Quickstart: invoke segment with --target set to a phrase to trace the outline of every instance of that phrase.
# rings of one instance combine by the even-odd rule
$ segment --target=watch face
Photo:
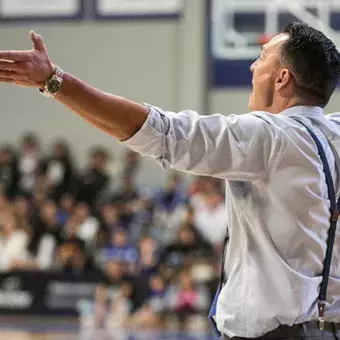
[[[50,94],[55,94],[61,89],[62,79],[57,77],[53,77],[48,81],[47,88],[48,92],[52,93]]]

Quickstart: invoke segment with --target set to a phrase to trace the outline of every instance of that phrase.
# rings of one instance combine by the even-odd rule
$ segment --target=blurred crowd
[[[184,183],[178,173],[170,173],[165,187],[153,187],[151,182],[148,190],[136,186],[135,179],[140,167],[140,156],[127,150],[122,160],[114,160],[120,164],[120,170],[113,178],[107,170],[111,155],[102,147],[95,147],[90,150],[87,165],[82,169],[77,169],[68,143],[61,140],[55,142],[46,154],[41,151],[38,138],[33,134],[27,134],[21,140],[17,149],[7,144],[0,147],[0,273],[16,270],[33,271],[54,271],[76,275],[93,272],[100,273],[98,284],[93,301],[81,301],[78,306],[82,322],[99,326],[163,327],[170,322],[175,322],[182,328],[187,328],[198,319],[206,316],[219,276],[219,263],[227,222],[224,200],[224,184],[216,179],[195,176],[190,183]]]

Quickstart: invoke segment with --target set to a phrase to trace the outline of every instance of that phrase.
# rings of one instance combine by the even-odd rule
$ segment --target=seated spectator
[[[45,177],[48,186],[49,192],[50,197],[58,201],[64,193],[72,191],[72,185],[74,185],[74,172],[75,172],[69,148],[65,141],[58,141],[53,144],[52,149],[51,155],[42,162],[41,167],[41,172]]]
[[[75,204],[74,196],[68,193],[64,193],[59,201],[57,215],[57,223],[60,225],[64,225],[71,214],[72,214]]]
[[[35,186],[37,178],[38,171],[40,164],[40,151],[37,137],[33,134],[28,134],[23,137],[22,142],[20,148],[18,160],[19,180],[19,189],[21,193],[27,194],[31,194]]]
[[[98,229],[97,233],[95,237],[95,245],[97,249],[102,248],[107,245],[108,241],[113,233],[118,229],[122,227],[121,223],[119,219],[118,212],[115,205],[111,203],[106,203],[101,205],[99,209],[99,215],[100,225]]]
[[[177,271],[193,263],[195,259],[201,257],[201,248],[197,240],[193,231],[190,227],[186,226],[182,226],[177,232],[177,237],[175,241],[164,249],[160,257],[160,263],[162,274],[166,280],[170,280]]]
[[[29,203],[27,198],[23,196],[16,196],[12,202],[13,211],[15,215],[18,229],[25,231],[29,233],[31,232],[31,227],[29,224],[30,219],[29,208]]]
[[[108,159],[108,155],[105,149],[101,148],[96,148],[91,152],[88,166],[85,169],[79,178],[79,183],[76,197],[77,201],[83,202],[87,204],[91,207],[94,207],[100,195],[109,183],[109,177],[106,171],[106,167]]]
[[[36,215],[38,214],[41,209],[41,208],[47,199],[48,198],[46,189],[41,187],[36,187],[31,195],[27,195],[28,198],[29,196],[29,205],[30,215],[32,218]]]
[[[116,206],[118,211],[121,224],[128,230],[133,221],[135,214],[135,203],[139,197],[137,190],[133,184],[131,177],[123,177],[122,183],[122,187],[118,189],[118,191],[112,196],[111,201]]]
[[[149,283],[148,290],[148,294],[147,298],[142,307],[137,310],[132,316],[129,324],[130,327],[143,328],[150,328],[155,329],[164,326],[164,313],[167,308],[167,301],[165,297],[166,294],[165,283],[161,276],[155,275],[150,278]]]
[[[138,267],[136,272],[136,276],[134,282],[134,286],[135,286],[133,298],[134,305],[134,309],[139,309],[143,305],[145,301],[149,296],[149,284],[150,276],[156,273],[159,259],[159,248],[156,242],[152,238],[148,237],[143,237],[139,240],[138,255]]]
[[[78,222],[77,236],[84,241],[87,245],[91,245],[98,231],[99,227],[99,221],[93,216],[92,216],[90,207],[85,203],[78,203],[75,208],[73,213]]]
[[[76,216],[72,214],[68,219],[64,227],[60,230],[59,243],[58,247],[56,251],[56,255],[55,268],[61,271],[67,271],[67,267],[68,268],[72,267],[72,263],[77,260],[73,259],[78,256],[82,252],[86,253],[86,249],[84,241],[78,237],[78,232],[79,222]]]
[[[7,209],[6,211],[2,211],[0,215],[0,272],[6,272],[20,268],[19,264],[27,259],[27,252],[26,250],[29,239],[28,234],[24,231],[17,228],[15,216],[11,209]]]
[[[206,312],[209,307],[210,301],[210,295],[208,290],[203,286],[195,284],[187,271],[183,270],[179,274],[176,279],[174,284],[170,286],[168,292],[167,296],[169,303],[170,311],[175,314],[180,324],[180,328],[184,330],[189,327],[188,322],[190,322],[190,317],[201,314]]]
[[[123,165],[122,174],[123,176],[132,178],[136,176],[136,174],[140,167],[140,158],[139,154],[130,150],[127,150],[124,157],[123,161]]]
[[[60,227],[57,223],[56,215],[57,209],[56,205],[53,201],[49,200],[42,205],[39,212],[32,220],[31,238],[28,245],[29,259],[20,264],[21,268],[35,270],[46,270],[51,269],[54,258],[55,252],[60,236]]]
[[[60,271],[71,274],[76,275],[82,275],[88,273],[95,272],[96,268],[91,257],[87,254],[84,248],[78,245],[75,248],[73,255],[68,258],[67,261],[64,262],[60,268]]]
[[[176,174],[171,177],[169,182],[165,190],[160,193],[156,199],[155,206],[154,219],[154,223],[158,228],[158,236],[161,242],[167,244],[173,241],[176,231],[182,223],[183,219],[183,211],[185,210],[186,202],[182,192],[180,177],[179,178]]]
[[[19,172],[18,167],[17,160],[13,151],[9,146],[2,146],[0,149],[0,184],[2,185],[3,191],[5,195],[8,199],[11,199],[17,194],[18,190]]]
[[[198,231],[203,238],[218,250],[222,245],[225,237],[227,226],[227,213],[224,200],[222,196],[219,192],[215,191],[210,191],[203,195],[200,201],[197,201],[194,207],[194,223]]]
[[[111,200],[113,203],[122,205],[128,203],[137,199],[138,198],[138,194],[136,188],[134,187],[132,178],[128,176],[124,176],[122,179],[122,185],[112,197]]]
[[[101,251],[100,258],[100,263],[105,263],[109,261],[117,261],[126,264],[128,272],[133,273],[135,269],[135,267],[137,260],[137,252],[135,248],[131,245],[128,242],[126,233],[124,229],[119,229],[113,232],[111,242]]]
[[[125,275],[123,264],[115,261],[110,261],[105,266],[101,280],[96,289],[94,303],[90,301],[81,301],[78,306],[82,324],[86,326],[107,327],[117,328],[118,327],[124,326],[128,319],[132,307],[132,303],[130,298],[132,290],[131,278]]]
[[[10,202],[8,201],[7,197],[3,194],[1,190],[0,191],[0,213],[4,212],[8,212],[6,211],[11,208]]]

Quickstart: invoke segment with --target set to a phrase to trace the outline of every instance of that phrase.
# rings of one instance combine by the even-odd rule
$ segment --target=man
[[[201,175],[210,175],[227,180],[227,202],[230,239],[224,269],[226,280],[219,296],[215,318],[219,330],[225,339],[236,338],[288,339],[311,335],[317,340],[327,335],[329,339],[336,339],[333,330],[340,321],[340,234],[336,235],[325,314],[326,324],[322,332],[314,321],[318,318],[317,304],[329,225],[329,202],[322,163],[312,138],[305,128],[291,117],[297,117],[308,125],[323,142],[333,178],[337,180],[334,156],[325,136],[332,142],[334,148],[339,151],[340,130],[335,123],[324,117],[322,108],[327,104],[337,84],[340,73],[340,55],[333,43],[320,32],[302,23],[292,23],[263,47],[261,57],[250,67],[253,74],[253,90],[249,100],[250,114],[224,116],[220,115],[200,116],[191,110],[175,114],[150,106],[146,107],[122,98],[102,92],[55,68],[50,59],[40,36],[32,31],[33,51],[0,51],[0,81],[38,88],[48,93],[89,122],[121,141],[131,149],[154,158],[165,168],[173,168]]]

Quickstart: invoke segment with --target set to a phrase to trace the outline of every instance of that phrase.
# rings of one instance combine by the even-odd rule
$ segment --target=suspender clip
[[[325,301],[319,300],[318,303],[318,310],[319,314],[318,321],[319,329],[322,330],[324,329],[325,320],[324,319]]]
[[[339,217],[339,212],[338,208],[335,208],[332,212],[331,217],[331,221],[333,222],[337,222]]]

